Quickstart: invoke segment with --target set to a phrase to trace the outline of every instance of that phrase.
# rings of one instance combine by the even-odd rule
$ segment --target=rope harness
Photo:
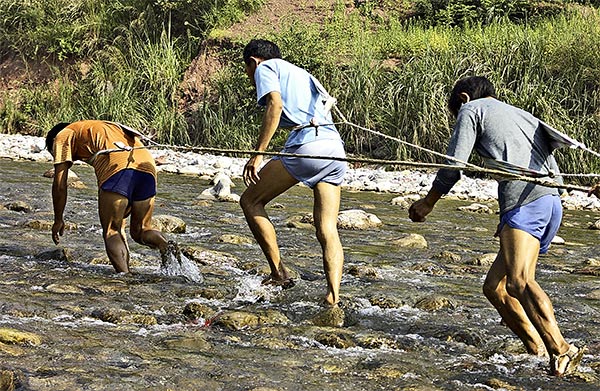
[[[121,142],[114,142],[116,148],[97,151],[87,162],[91,164],[100,155],[119,152],[131,151],[137,149],[164,149],[200,153],[219,153],[237,155],[248,155],[253,156],[258,155],[330,160],[358,163],[373,164],[432,169],[437,168],[487,174],[511,180],[519,180],[554,188],[560,188],[585,192],[589,192],[589,187],[563,183],[559,183],[553,180],[539,179],[543,177],[565,177],[598,178],[600,174],[573,174],[549,172],[545,173],[523,167],[516,166],[505,162],[498,162],[494,165],[500,169],[482,167],[435,151],[348,121],[336,105],[336,99],[327,95],[324,103],[328,112],[333,109],[343,121],[319,124],[314,118],[308,123],[299,125],[292,128],[292,132],[314,126],[316,134],[320,126],[332,126],[346,125],[385,138],[448,160],[457,164],[443,164],[408,161],[350,157],[335,157],[329,156],[248,150],[192,146],[187,145],[183,146],[158,143],[138,131],[121,124],[119,124],[122,128],[150,144],[136,147],[128,146]],[[594,151],[575,141],[577,147],[600,157],[600,153]]]

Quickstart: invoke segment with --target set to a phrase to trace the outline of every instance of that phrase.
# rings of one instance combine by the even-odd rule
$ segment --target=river
[[[51,179],[41,176],[51,163],[0,160],[0,205],[22,200],[33,209],[27,213],[0,208],[0,327],[37,334],[41,343],[0,346],[0,369],[13,375],[16,390],[307,390],[600,390],[600,328],[600,289],[594,268],[600,264],[598,232],[587,227],[600,217],[598,212],[567,211],[559,234],[567,243],[553,246],[539,261],[538,280],[552,299],[559,324],[567,340],[589,347],[578,374],[562,379],[547,376],[547,358],[529,357],[480,291],[487,266],[478,261],[484,254],[497,252],[498,243],[493,234],[498,216],[456,210],[471,202],[443,199],[424,224],[411,223],[405,210],[391,204],[392,193],[342,191],[342,209],[362,209],[381,218],[383,226],[368,230],[342,230],[340,234],[346,255],[341,294],[347,322],[342,328],[317,326],[311,320],[321,309],[319,302],[325,290],[319,247],[312,229],[287,227],[288,218],[312,211],[311,190],[298,186],[279,198],[268,211],[276,227],[284,260],[300,277],[292,290],[260,286],[260,270],[267,265],[255,241],[236,243],[221,240],[224,234],[252,238],[237,203],[199,202],[195,197],[211,185],[198,177],[160,173],[155,214],[166,214],[182,218],[188,226],[185,233],[167,235],[185,246],[201,246],[222,261],[200,265],[205,281],[199,285],[180,278],[160,275],[158,253],[130,241],[134,274],[116,275],[106,261],[96,209],[96,187],[92,168],[77,165],[73,168],[88,187],[70,190],[65,220],[77,226],[65,232],[60,247],[70,250],[68,260],[47,255],[56,248],[48,231],[32,228],[30,222],[52,220]],[[227,327],[217,319],[233,312],[258,316],[259,321],[247,327]],[[405,233],[419,233],[427,239],[428,248],[401,248],[393,242]],[[214,316],[192,318],[185,313],[192,302]],[[423,300],[436,299],[437,309],[422,307]],[[241,194],[242,183],[233,190]]]

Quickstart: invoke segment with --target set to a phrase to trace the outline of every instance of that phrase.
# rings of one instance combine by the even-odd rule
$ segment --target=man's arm
[[[265,151],[269,144],[278,127],[283,109],[283,101],[279,92],[274,91],[266,95],[266,108],[261,125],[260,134],[255,149],[257,151]],[[263,159],[263,155],[257,155],[250,158],[244,168],[243,178],[246,185],[254,184],[259,181],[258,171]]]
[[[55,170],[52,189],[53,206],[54,214],[54,223],[52,229],[52,238],[55,244],[59,244],[59,236],[62,236],[64,232],[64,227],[63,214],[65,209],[67,198],[67,187],[68,171],[72,163],[70,162],[64,162],[55,165]]]
[[[417,222],[421,222],[425,221],[426,217],[433,209],[438,200],[442,197],[443,193],[439,192],[435,188],[431,188],[426,197],[419,200],[412,204],[409,210],[409,217],[412,221]]]

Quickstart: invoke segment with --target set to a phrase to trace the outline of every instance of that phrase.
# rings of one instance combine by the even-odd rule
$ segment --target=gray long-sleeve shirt
[[[499,160],[545,173],[551,171],[558,174],[558,167],[553,155],[550,140],[542,122],[530,113],[493,98],[481,98],[463,104],[458,114],[447,152],[447,155],[466,162],[474,148],[478,154],[484,158]],[[524,205],[548,194],[559,194],[558,190],[529,182],[514,180],[499,180],[498,199],[501,214],[519,206]],[[433,188],[443,194],[447,194],[461,176],[460,170],[440,169],[433,183]],[[447,164],[461,164],[449,160]]]

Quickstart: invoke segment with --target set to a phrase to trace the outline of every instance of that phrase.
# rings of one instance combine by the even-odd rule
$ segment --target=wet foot
[[[579,365],[582,359],[585,347],[578,348],[574,345],[570,345],[568,350],[564,353],[557,355],[552,355],[550,361],[550,372],[554,375],[560,377],[567,375],[575,371]]]

